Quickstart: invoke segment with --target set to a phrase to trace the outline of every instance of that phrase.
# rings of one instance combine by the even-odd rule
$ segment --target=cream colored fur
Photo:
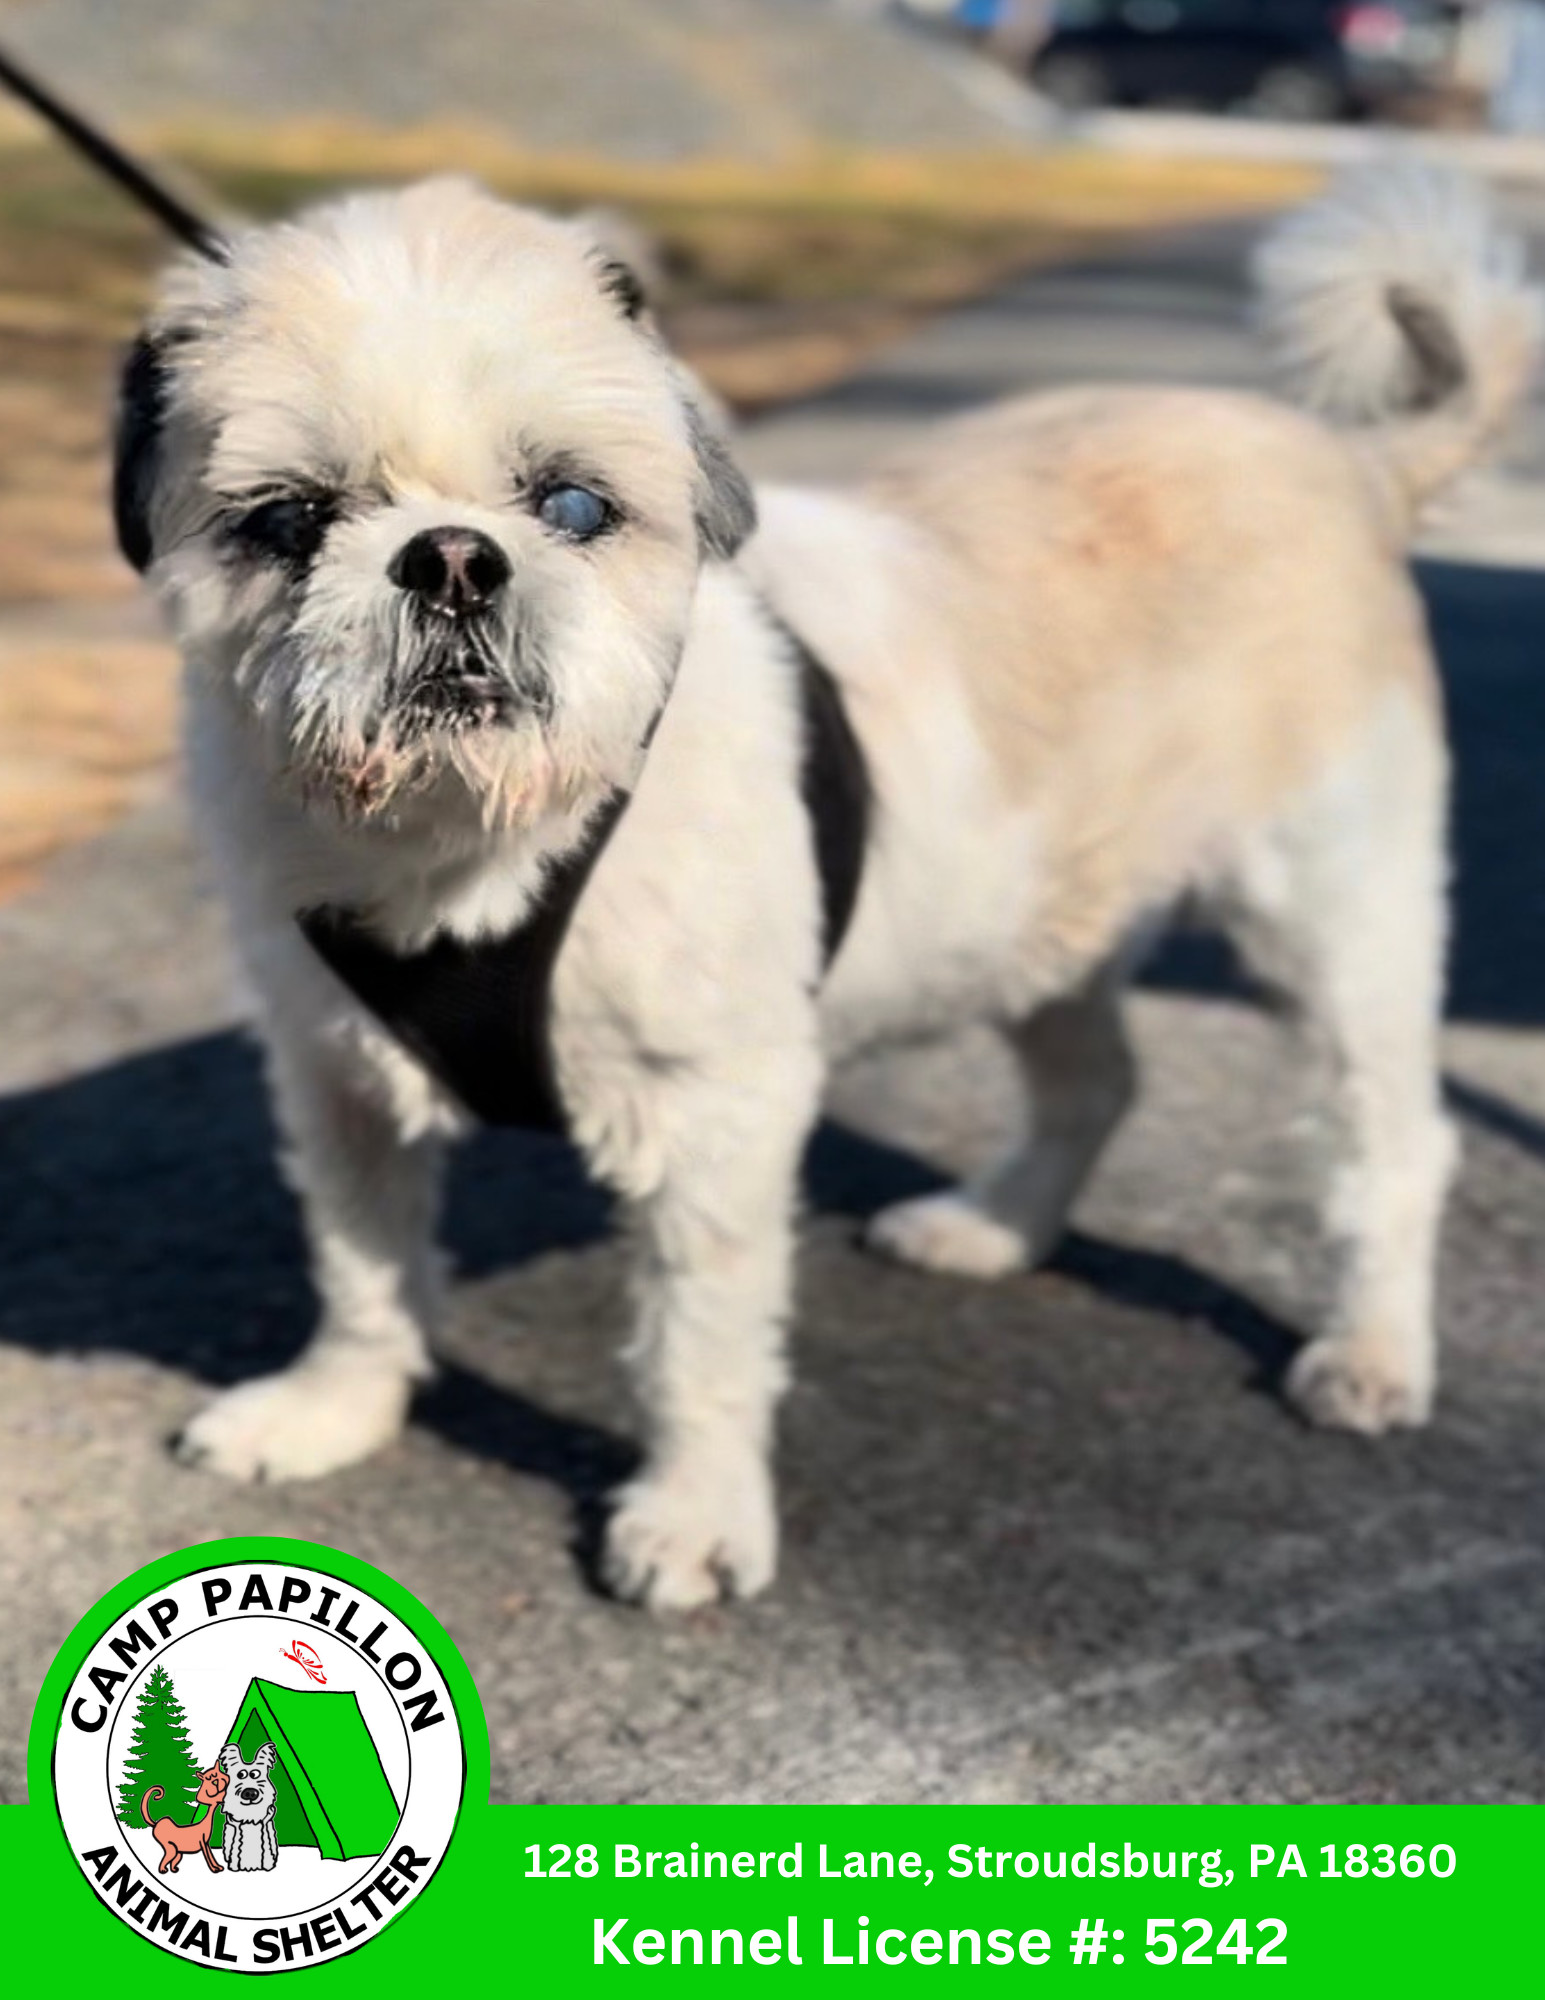
[[[867,1044],[986,1019],[1002,1027],[1026,1079],[1025,1143],[980,1182],[879,1217],[876,1245],[920,1265],[993,1277],[1044,1256],[1133,1090],[1118,995],[1138,943],[1181,895],[1205,895],[1258,965],[1294,995],[1329,1050],[1347,1146],[1333,1220],[1350,1248],[1335,1318],[1301,1353],[1289,1388],[1315,1418],[1370,1431],[1426,1418],[1433,1390],[1433,1242],[1453,1146],[1439,1109],[1435,1047],[1444,941],[1446,760],[1424,618],[1400,554],[1405,511],[1432,478],[1424,425],[1478,449],[1500,396],[1495,317],[1462,313],[1449,327],[1472,372],[1442,411],[1363,410],[1350,436],[1267,400],[1188,391],[1090,390],[1012,403],[950,424],[855,493],[764,492],[759,531],[736,563],[699,562],[691,524],[713,470],[682,416],[683,380],[648,332],[621,318],[576,233],[443,186],[335,210],[243,243],[230,273],[179,276],[162,321],[194,321],[202,364],[178,379],[152,571],[187,650],[193,784],[263,1032],[290,1172],[305,1201],[324,1319],[311,1350],[289,1373],[225,1393],[189,1426],[185,1453],[235,1477],[315,1477],[390,1440],[427,1361],[438,1287],[430,1240],[439,1157],[460,1113],[312,956],[292,918],[308,901],[354,901],[400,942],[505,928],[611,782],[635,795],[585,894],[557,971],[556,1053],[577,1142],[631,1209],[640,1246],[632,1359],[649,1423],[647,1462],[611,1518],[606,1564],[616,1588],[662,1608],[764,1587],[775,1569],[772,1419],[782,1381],[798,1165],[830,1060]],[[309,780],[368,754],[378,684],[308,686],[299,725],[294,664],[390,631],[384,565],[406,532],[440,518],[482,526],[506,548],[555,693],[551,719],[420,750],[384,807]],[[818,886],[802,803],[795,667],[760,601],[766,599],[836,673],[872,768],[878,815],[854,929],[821,985]],[[227,492],[301,462],[369,492],[298,613],[261,581],[233,582],[208,526]],[[546,546],[507,496],[505,464],[538,434],[603,465],[632,514],[613,545],[582,552]],[[1317,309],[1284,256],[1271,281],[1312,349]],[[1470,281],[1435,258],[1433,314]],[[1379,226],[1410,231],[1398,201]],[[665,703],[646,757],[642,723]]]

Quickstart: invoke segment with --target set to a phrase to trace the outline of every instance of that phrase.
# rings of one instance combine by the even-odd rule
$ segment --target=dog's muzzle
[[[524,704],[510,682],[471,655],[460,658],[437,657],[411,677],[395,707],[400,723],[406,725],[409,735],[417,730],[483,727],[512,722]]]
[[[260,1788],[249,1786],[240,1789],[237,1794],[238,1799],[245,1805],[250,1806],[257,1804],[263,1797]]]
[[[446,527],[421,531],[404,544],[388,567],[388,579],[404,594],[407,617],[406,645],[393,706],[399,721],[411,734],[426,729],[466,728],[508,723],[520,709],[543,706],[537,691],[523,687],[506,662],[505,595],[512,571],[506,555],[488,536],[474,529]]]

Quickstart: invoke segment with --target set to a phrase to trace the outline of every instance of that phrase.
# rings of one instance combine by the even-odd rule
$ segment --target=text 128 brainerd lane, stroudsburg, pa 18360
[[[695,1839],[682,1848],[647,1850],[634,1843],[612,1844],[610,1880],[713,1881],[794,1880],[901,1881],[925,1888],[934,1884],[935,1870],[917,1850],[835,1850],[821,1842],[808,1870],[803,1842],[782,1849],[742,1850],[711,1848]],[[1099,1847],[1093,1841],[1073,1850],[990,1848],[963,1842],[949,1845],[939,1871],[952,1880],[1126,1880],[1185,1881],[1208,1891],[1232,1886],[1236,1873],[1221,1847],[1206,1850],[1152,1849],[1124,1840],[1119,1846]],[[1458,1863],[1450,1843],[1328,1843],[1306,1857],[1299,1844],[1250,1841],[1237,1848],[1240,1871],[1251,1880],[1292,1878],[1379,1882],[1399,1878],[1449,1880]],[[528,1844],[526,1878],[556,1881],[599,1879],[603,1872],[602,1849],[596,1843],[549,1843]]]

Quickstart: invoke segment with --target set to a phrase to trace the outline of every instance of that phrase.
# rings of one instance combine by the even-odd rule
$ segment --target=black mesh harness
[[[503,936],[466,942],[442,935],[415,952],[399,952],[378,938],[358,913],[329,906],[302,911],[296,919],[306,939],[332,972],[475,1117],[488,1124],[562,1133],[568,1125],[557,1085],[550,1032],[553,975],[564,938],[586,884],[626,810],[629,795],[617,791],[594,816],[582,842],[551,867],[535,901],[517,928]],[[797,636],[775,620],[798,665],[804,728],[802,787],[822,892],[824,961],[829,967],[848,929],[860,890],[873,799],[866,763],[833,675]]]

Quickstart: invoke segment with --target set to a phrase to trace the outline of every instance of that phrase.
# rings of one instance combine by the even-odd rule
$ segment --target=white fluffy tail
[[[1528,282],[1522,243],[1498,223],[1481,188],[1462,175],[1414,164],[1390,162],[1343,177],[1322,200],[1289,218],[1266,237],[1254,260],[1262,326],[1293,389],[1312,408],[1360,433],[1386,467],[1409,514],[1483,453],[1527,389],[1540,351],[1542,294]]]

